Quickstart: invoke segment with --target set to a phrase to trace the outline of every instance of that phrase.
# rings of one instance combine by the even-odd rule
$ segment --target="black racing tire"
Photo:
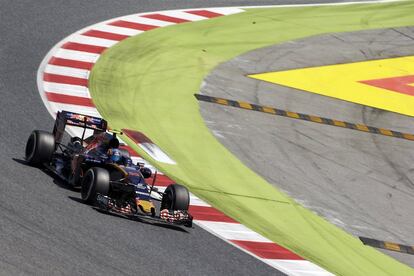
[[[90,204],[94,204],[98,193],[104,196],[107,196],[109,191],[110,185],[110,174],[106,169],[97,167],[93,167],[87,171],[82,181],[81,190],[81,196],[83,201]]]
[[[166,189],[163,196],[161,204],[161,210],[165,209],[172,210],[182,210],[187,211],[189,207],[190,199],[189,192],[186,187],[183,186],[178,184],[170,184]]]
[[[45,131],[38,130],[34,130],[29,137],[26,144],[25,153],[25,158],[28,163],[32,165],[37,166],[50,161],[55,150],[55,140],[53,134]]]

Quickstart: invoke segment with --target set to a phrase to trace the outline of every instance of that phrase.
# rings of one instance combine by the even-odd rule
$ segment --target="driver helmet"
[[[113,137],[113,138],[109,140],[109,145],[108,143],[109,148],[119,148],[119,140],[115,137]]]
[[[112,149],[110,152],[110,160],[115,163],[117,163],[121,161],[122,155],[120,150],[118,149]]]
[[[133,165],[132,159],[128,157],[124,157],[125,159],[125,166],[129,167]]]

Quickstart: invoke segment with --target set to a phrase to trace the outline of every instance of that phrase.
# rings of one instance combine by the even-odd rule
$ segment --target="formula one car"
[[[163,193],[155,188],[156,173],[150,186],[145,180],[153,175],[151,170],[138,163],[134,165],[127,150],[120,148],[120,143],[116,136],[120,132],[108,130],[107,123],[104,119],[61,110],[57,115],[52,133],[36,130],[31,133],[27,142],[25,152],[26,161],[32,166],[43,166],[74,187],[80,187],[82,200],[100,210],[130,218],[134,218],[190,227],[192,226],[192,216],[188,213],[189,201],[189,192],[184,186],[177,184],[170,184]],[[83,128],[82,137],[72,137],[65,146],[62,142],[66,126],[71,126]],[[92,130],[93,134],[85,138],[86,129]]]

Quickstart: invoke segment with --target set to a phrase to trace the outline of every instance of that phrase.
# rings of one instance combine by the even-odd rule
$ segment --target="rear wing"
[[[101,118],[76,113],[67,111],[59,111],[57,114],[53,131],[55,138],[55,143],[61,143],[64,131],[65,131],[66,125],[78,127],[85,129],[82,136],[82,140],[83,140],[86,129],[91,129],[95,132],[105,132],[107,129],[107,121]]]

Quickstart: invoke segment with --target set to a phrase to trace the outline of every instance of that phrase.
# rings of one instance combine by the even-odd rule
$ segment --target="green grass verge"
[[[363,246],[360,241],[301,206],[276,189],[245,166],[219,143],[211,134],[200,115],[198,103],[192,94],[198,92],[203,79],[216,65],[253,49],[317,34],[414,25],[414,2],[386,4],[315,7],[253,9],[241,14],[188,24],[183,24],[159,29],[125,40],[104,53],[92,70],[89,85],[94,101],[100,113],[107,119],[113,128],[129,128],[144,132],[176,161],[178,165],[168,165],[151,161],[159,168],[176,181],[185,185],[195,194],[246,226],[334,273],[340,275],[414,275],[414,270],[371,248]],[[144,156],[149,157],[137,147],[133,147]]]

